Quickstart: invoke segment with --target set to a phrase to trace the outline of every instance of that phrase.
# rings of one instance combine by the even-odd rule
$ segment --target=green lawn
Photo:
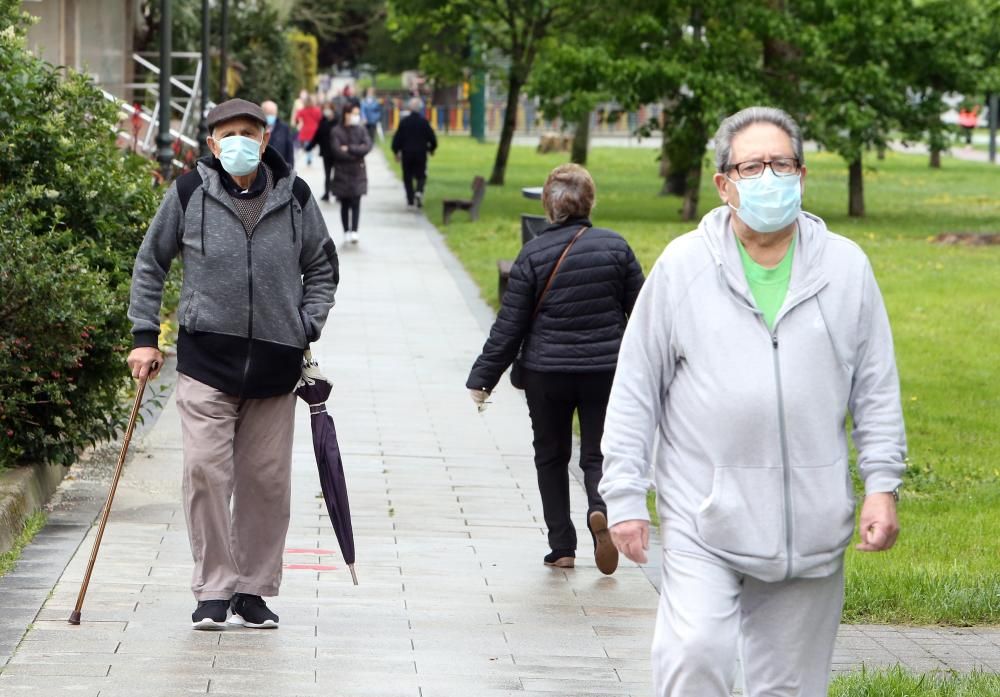
[[[40,530],[44,528],[47,518],[44,512],[38,511],[26,519],[22,530],[10,550],[0,555],[0,577],[4,576],[14,568],[23,550]]]
[[[1000,693],[1000,675],[991,673],[977,672],[966,674],[944,673],[938,674],[916,675],[903,671],[899,667],[883,671],[867,671],[839,677],[834,680],[829,691],[830,697],[997,697]]]
[[[809,154],[805,208],[823,217],[833,229],[859,242],[872,260],[888,305],[896,340],[909,442],[910,466],[900,510],[902,534],[894,551],[869,556],[848,550],[846,618],[847,622],[975,624],[1000,624],[1000,317],[1000,247],[943,247],[928,243],[930,237],[944,231],[1000,231],[1000,169],[946,158],[942,170],[929,169],[926,157],[889,153],[883,162],[869,157],[865,177],[868,217],[862,220],[847,218],[846,167],[836,155]],[[616,229],[629,240],[647,271],[668,241],[694,226],[679,220],[680,199],[660,196],[655,150],[602,148],[592,150],[588,166],[598,186],[594,223]],[[548,170],[567,159],[567,154],[538,155],[530,147],[514,147],[504,188],[489,187],[478,222],[472,224],[461,211],[443,231],[450,245],[482,289],[484,297],[496,308],[496,259],[514,259],[520,246],[519,213],[541,213],[540,203],[522,198],[520,187],[542,185]],[[438,154],[430,160],[426,208],[431,221],[441,225],[441,198],[467,197],[473,175],[488,176],[496,147],[456,136],[442,138]],[[717,204],[717,196],[707,176],[702,191],[702,212]]]

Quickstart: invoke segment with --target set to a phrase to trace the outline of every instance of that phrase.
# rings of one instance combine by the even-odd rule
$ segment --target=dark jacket
[[[420,114],[416,112],[412,112],[400,121],[392,140],[392,151],[397,154],[418,154],[433,153],[437,146],[437,140],[433,129],[426,119]]]
[[[322,157],[324,161],[333,161],[333,152],[331,138],[331,132],[334,127],[334,120],[328,119],[325,115],[318,124],[316,132],[311,141],[304,147],[307,151],[318,146]]]
[[[642,270],[626,240],[611,230],[591,227],[578,239],[560,267],[536,317],[532,322],[536,303],[559,257],[582,225],[590,226],[590,220],[576,219],[547,227],[539,236],[524,245],[513,265],[500,310],[481,354],[475,362],[467,382],[467,388],[492,390],[523,347],[520,363],[526,368],[542,372],[586,373],[614,370],[625,326],[643,282]]]
[[[291,393],[300,376],[303,349],[319,337],[333,302],[339,279],[338,257],[318,204],[312,195],[301,206],[292,189],[296,178],[277,152],[267,147],[263,163],[272,171],[273,185],[256,226],[249,236],[222,179],[229,176],[213,156],[199,161],[197,174],[188,172],[184,177],[201,176],[201,185],[190,195],[186,208],[182,205],[176,184],[168,189],[139,249],[134,266],[129,311],[135,346],[157,346],[164,281],[175,257],[183,256],[183,278],[179,308],[178,371],[230,395],[256,399]]]
[[[289,166],[294,166],[294,149],[295,137],[289,125],[284,122],[279,118],[271,128],[271,134],[269,142],[269,146],[275,149]]]
[[[334,177],[331,187],[331,193],[337,198],[354,198],[367,194],[367,177],[364,158],[371,149],[372,143],[366,128],[362,125],[350,126],[339,124],[332,129],[331,136],[335,166]],[[342,150],[343,146],[347,146],[347,150]]]

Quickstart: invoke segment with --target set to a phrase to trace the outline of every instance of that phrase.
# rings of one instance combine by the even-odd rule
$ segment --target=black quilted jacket
[[[625,326],[644,280],[642,270],[626,240],[611,230],[591,227],[579,238],[562,264],[534,322],[532,317],[537,299],[562,252],[582,225],[590,226],[590,220],[578,219],[548,227],[539,236],[525,244],[513,265],[507,289],[499,313],[481,354],[475,362],[467,382],[467,388],[492,390],[523,347],[520,364],[529,369],[542,372],[584,373],[614,370]]]

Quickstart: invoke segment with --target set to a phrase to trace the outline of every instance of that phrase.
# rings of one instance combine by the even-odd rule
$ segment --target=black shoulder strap
[[[296,177],[292,187],[293,195],[300,205],[301,207],[305,207],[311,195],[311,189],[305,181],[299,177]]]
[[[175,183],[182,210],[186,212],[187,205],[193,192],[201,186],[203,179],[196,168],[176,179]]]

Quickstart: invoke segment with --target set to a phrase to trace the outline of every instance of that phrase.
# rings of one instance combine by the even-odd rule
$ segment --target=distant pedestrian
[[[649,538],[648,488],[651,470],[655,477],[662,546],[662,579],[652,654],[655,697],[729,697],[740,655],[746,695],[825,697],[844,598],[844,554],[855,530],[856,505],[845,422],[849,415],[859,477],[865,492],[860,514],[861,552],[890,550],[899,532],[895,500],[905,466],[905,435],[890,323],[870,262],[857,244],[830,231],[822,220],[800,209],[806,172],[801,129],[787,113],[770,107],[749,107],[723,120],[714,139],[717,171],[713,179],[723,204],[705,215],[697,229],[672,241],[661,254],[644,286],[626,330],[605,423],[603,494],[616,547],[631,560],[645,564]]]
[[[265,114],[267,121],[267,128],[269,135],[269,145],[279,153],[290,168],[294,168],[295,146],[295,139],[290,127],[278,115],[278,108],[276,102],[268,100],[262,103],[261,107]]]
[[[366,97],[361,104],[361,112],[366,128],[373,143],[375,142],[382,117],[382,108],[381,104],[376,97],[375,88],[369,88]]]
[[[361,102],[356,96],[351,85],[347,84],[342,89],[340,93],[333,100],[334,106],[337,113],[338,121],[342,121],[345,114],[353,108],[361,106]]]
[[[193,629],[221,629],[228,624],[257,628],[277,628],[279,619],[261,597],[278,595],[290,506],[295,387],[300,377],[304,347],[318,339],[331,309],[339,280],[338,258],[320,209],[307,186],[268,143],[265,111],[251,102],[235,98],[215,106],[207,116],[211,156],[198,161],[197,169],[178,178],[166,193],[138,251],[133,272],[129,311],[135,347],[127,359],[134,377],[155,376],[164,361],[158,346],[162,297],[166,275],[176,257],[183,257],[183,275],[178,317],[176,401],[180,412],[184,463],[183,493],[185,516],[194,563],[191,587],[198,604],[191,618]]]
[[[373,144],[361,122],[360,108],[356,106],[349,109],[345,114],[344,121],[332,129],[332,152],[335,163],[332,193],[341,202],[341,218],[346,241],[356,245],[359,241],[358,227],[361,197],[367,194],[367,177],[365,163],[365,158]]]
[[[305,98],[303,107],[296,112],[293,121],[298,131],[298,141],[300,146],[305,147],[313,138],[317,129],[322,116],[322,111],[315,103],[314,98],[308,94]],[[312,159],[312,152],[307,150],[306,161],[306,165],[311,165]]]
[[[433,129],[421,112],[423,104],[419,98],[414,97],[409,100],[409,114],[401,119],[393,138],[391,146],[397,160],[401,161],[405,192],[408,206],[422,207],[427,174],[427,155],[433,155],[437,147],[437,140]]]
[[[312,138],[305,148],[307,153],[318,146],[324,164],[324,193],[321,200],[325,202],[329,201],[335,162],[332,141],[332,130],[335,125],[335,112],[331,103],[323,107],[322,117]]]
[[[979,109],[979,105],[974,105],[970,108],[960,108],[958,114],[958,124],[964,133],[966,144],[971,146],[973,133],[978,124]]]
[[[525,392],[534,435],[535,462],[550,550],[543,560],[550,567],[573,568],[578,538],[570,515],[569,462],[572,454],[574,413],[578,414],[580,429],[580,461],[588,502],[587,524],[593,538],[596,564],[605,575],[615,572],[619,555],[609,536],[605,504],[598,491],[604,461],[600,446],[607,404],[615,373],[622,336],[643,282],[642,270],[626,240],[611,230],[593,227],[589,218],[595,199],[595,184],[585,168],[569,163],[553,169],[543,188],[542,203],[551,225],[523,246],[511,269],[509,284],[501,300],[501,308],[480,356],[476,359],[466,384],[474,401],[480,406],[496,386],[505,370],[514,363]]]

